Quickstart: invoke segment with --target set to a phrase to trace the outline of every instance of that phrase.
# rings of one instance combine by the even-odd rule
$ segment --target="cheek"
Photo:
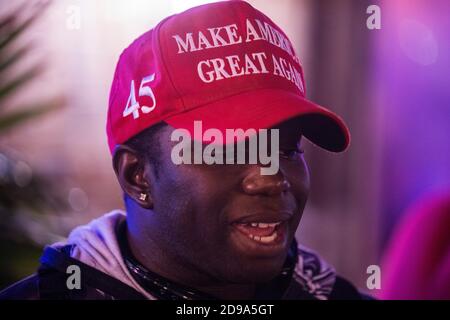
[[[302,218],[305,206],[308,198],[310,187],[310,178],[309,169],[303,159],[301,162],[292,162],[288,164],[282,168],[284,172],[286,178],[289,182],[291,186],[290,192],[294,199],[295,199],[297,211],[293,218],[290,228],[291,237],[294,238],[299,225]]]
[[[167,217],[165,223],[171,226],[171,235],[178,237],[175,241],[180,239],[184,242],[183,246],[193,244],[199,247],[199,241],[204,242],[206,238],[210,242],[221,234],[219,232],[223,227],[223,217],[221,210],[227,201],[226,194],[223,188],[227,188],[225,183],[217,184],[217,179],[212,172],[205,170],[199,166],[191,165],[184,165],[176,166],[172,164],[165,165],[164,172],[160,177],[160,181],[155,191],[155,214],[160,214]]]
[[[296,200],[298,207],[302,211],[306,203],[309,194],[310,188],[310,172],[308,167],[306,163],[303,158],[297,162],[290,162],[283,165],[282,169],[285,175],[291,186],[291,191]]]

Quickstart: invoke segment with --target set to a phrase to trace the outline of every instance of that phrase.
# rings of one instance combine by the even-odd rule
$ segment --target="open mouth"
[[[247,255],[261,257],[266,257],[271,258],[279,256],[287,251],[289,245],[288,240],[290,233],[290,222],[293,215],[291,211],[279,211],[275,212],[261,212],[249,214],[231,222],[232,231],[231,236],[234,243],[240,251]]]
[[[279,221],[271,223],[260,222],[236,223],[235,226],[238,230],[250,239],[258,243],[268,245],[278,243],[281,238],[282,238],[283,234],[281,226],[283,222]]]

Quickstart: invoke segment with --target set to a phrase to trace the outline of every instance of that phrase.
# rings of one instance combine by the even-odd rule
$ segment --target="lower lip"
[[[287,246],[288,227],[288,223],[289,222],[285,221],[276,227],[276,238],[268,243],[261,242],[251,238],[248,233],[243,232],[240,228],[233,224],[233,230],[232,234],[238,246],[248,253],[252,255],[257,255],[272,256],[277,255],[282,253],[286,250]]]

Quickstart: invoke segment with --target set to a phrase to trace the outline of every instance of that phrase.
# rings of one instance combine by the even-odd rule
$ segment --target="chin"
[[[233,283],[246,284],[252,284],[265,283],[270,281],[279,275],[284,263],[284,259],[273,259],[269,260],[265,259],[263,260],[256,260],[243,264],[236,266],[232,272],[227,271],[229,281]]]

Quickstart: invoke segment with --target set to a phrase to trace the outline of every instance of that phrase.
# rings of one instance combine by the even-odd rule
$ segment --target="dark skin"
[[[121,187],[134,201],[127,211],[127,235],[132,252],[139,261],[150,270],[175,282],[192,287],[221,299],[251,299],[254,295],[256,284],[269,281],[279,274],[301,218],[309,192],[309,170],[301,152],[297,152],[301,133],[296,121],[289,121],[278,126],[280,137],[280,160],[278,174],[265,176],[260,174],[260,164],[209,165],[203,164],[173,164],[170,155],[175,142],[170,141],[170,135],[174,128],[168,125],[159,132],[158,137],[162,152],[157,177],[152,163],[146,160],[133,149],[125,145],[116,146],[113,159],[113,165]],[[266,219],[270,217],[283,217],[286,227],[286,236],[280,250],[266,250],[263,246],[256,246],[240,236],[232,224],[240,218]],[[140,200],[140,193],[148,194],[146,200]]]

